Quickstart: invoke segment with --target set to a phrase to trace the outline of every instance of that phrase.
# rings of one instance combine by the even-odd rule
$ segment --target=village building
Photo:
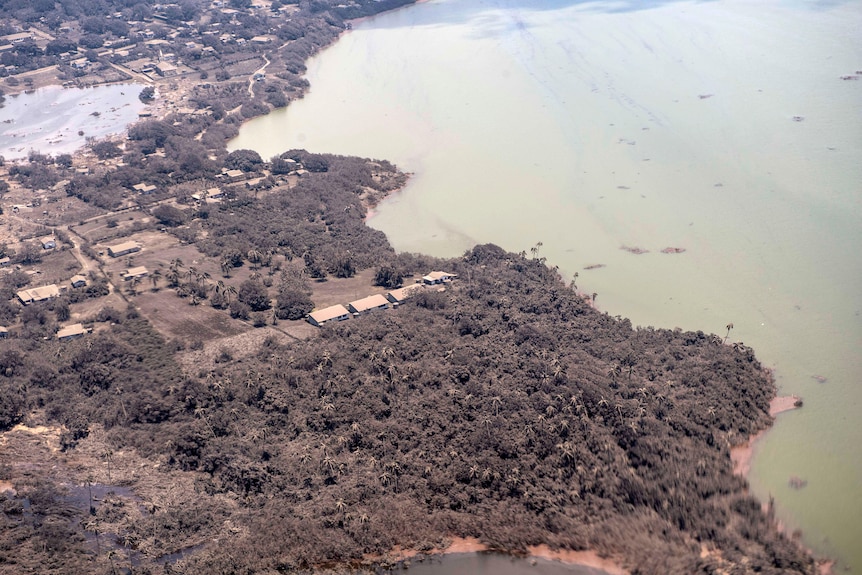
[[[148,271],[146,267],[142,266],[130,268],[123,273],[122,277],[123,281],[130,281],[134,279],[142,279],[148,275]]]
[[[313,325],[319,327],[330,321],[342,321],[350,318],[350,313],[342,304],[338,304],[312,312],[307,316],[308,321]]]
[[[107,247],[108,255],[114,258],[140,251],[141,247],[138,243],[130,241]]]
[[[2,326],[0,326],[0,339],[4,339],[8,337],[9,336],[9,332],[7,328]]]
[[[155,70],[157,74],[163,77],[169,77],[174,76],[179,72],[176,66],[168,62],[160,62],[155,66]]]
[[[23,305],[27,305],[38,302],[45,301],[58,297],[60,293],[58,286],[54,284],[19,291],[16,295]]]
[[[226,170],[223,174],[228,180],[232,182],[236,182],[246,177],[244,171],[237,169],[233,169],[231,170]]]
[[[83,287],[87,285],[87,279],[82,275],[74,275],[70,281],[70,285],[75,288]]]
[[[6,257],[0,258],[0,267],[5,267],[9,265],[11,260],[7,255]]]
[[[56,248],[56,240],[52,237],[47,237],[40,240],[43,249],[50,250]]]
[[[79,323],[61,328],[57,333],[57,339],[60,341],[65,341],[81,337],[89,332]]]
[[[376,294],[348,303],[348,309],[355,314],[361,314],[370,312],[379,309],[387,309],[390,304],[389,300],[381,294]]]
[[[154,192],[158,188],[154,185],[152,185],[141,182],[132,186],[132,189],[140,193],[145,194],[149,194]]]
[[[16,44],[21,42],[32,38],[33,34],[29,32],[21,32],[7,35],[2,37],[2,39],[11,44]]]
[[[422,281],[427,285],[436,285],[452,281],[453,279],[457,277],[457,274],[439,271],[433,271],[424,277],[423,275]]]
[[[402,303],[407,299],[415,295],[424,289],[423,285],[419,284],[415,284],[389,291],[386,295],[387,299],[394,304],[398,304]]]

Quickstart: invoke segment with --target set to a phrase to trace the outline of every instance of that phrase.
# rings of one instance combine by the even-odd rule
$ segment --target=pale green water
[[[286,110],[248,123],[230,148],[254,148],[267,157],[293,147],[390,159],[415,175],[405,192],[385,202],[370,220],[399,249],[454,256],[477,242],[493,242],[517,252],[542,242],[541,253],[567,277],[578,271],[581,290],[598,293],[599,307],[643,325],[696,329],[723,334],[728,321],[736,325],[730,339],[752,345],[765,365],[775,368],[781,393],[803,395],[805,409],[780,416],[772,432],[759,444],[750,479],[758,496],[775,495],[780,517],[792,528],[802,528],[807,544],[862,572],[862,382],[860,294],[862,285],[862,82],[839,79],[862,68],[862,4],[855,2],[619,2],[435,0],[366,21],[309,64],[310,94]],[[809,480],[798,492],[787,487],[791,474]],[[626,244],[651,251],[637,256],[619,248]],[[669,245],[687,249],[683,254],[660,254]]]

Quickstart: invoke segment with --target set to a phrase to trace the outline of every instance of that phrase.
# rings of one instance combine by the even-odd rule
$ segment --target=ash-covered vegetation
[[[214,362],[182,370],[178,359],[198,342],[164,339],[136,309],[104,309],[83,321],[95,331],[75,341],[56,342],[57,323],[69,320],[69,303],[105,296],[109,284],[94,272],[90,285],[47,303],[21,308],[12,297],[31,280],[21,271],[4,276],[0,319],[22,323],[0,343],[0,431],[7,432],[0,454],[0,482],[9,481],[17,492],[0,496],[0,572],[85,573],[276,573],[375,563],[395,546],[429,550],[452,536],[475,536],[494,548],[518,553],[541,542],[564,549],[597,549],[638,573],[813,573],[813,560],[782,534],[730,466],[729,448],[769,425],[768,404],[775,387],[749,349],[700,332],[643,329],[597,311],[540,260],[482,245],[451,261],[394,253],[384,236],[363,225],[364,210],[404,181],[387,163],[291,151],[266,161],[247,149],[228,153],[224,145],[243,122],[303,95],[305,59],[333,41],[351,19],[405,4],[402,0],[272,2],[267,6],[232,0],[225,7],[193,0],[173,3],[62,0],[58,2],[0,2],[0,36],[50,31],[20,39],[0,56],[0,74],[13,87],[20,72],[58,63],[60,73],[78,80],[110,67],[144,65],[170,52],[183,62],[177,77],[201,79],[188,93],[188,108],[132,127],[125,141],[92,142],[93,169],[77,170],[69,154],[53,158],[36,152],[7,170],[13,185],[75,197],[103,214],[121,207],[144,208],[158,225],[221,264],[225,279],[242,266],[287,268],[274,296],[259,272],[232,292],[210,290],[210,279],[175,260],[163,275],[168,289],[224,307],[240,303],[259,314],[275,301],[275,319],[294,320],[310,308],[307,278],[348,277],[363,268],[377,268],[377,283],[396,288],[402,277],[441,268],[460,277],[443,292],[427,291],[395,309],[324,328],[308,340],[267,339],[249,356],[225,344]],[[81,485],[94,472],[108,480],[119,456],[137,458],[113,478],[136,491],[171,495],[140,500],[108,498],[91,510],[71,504],[62,482]],[[59,426],[58,453],[25,446],[7,430],[22,422]],[[41,256],[35,243],[12,255],[12,263],[30,263]],[[224,196],[216,205],[199,196],[215,186]],[[265,78],[248,82],[265,58],[271,61]],[[164,557],[188,549],[186,559]]]
[[[289,572],[324,565],[360,563],[367,554],[382,554],[396,545],[428,549],[450,536],[474,536],[496,548],[517,552],[540,543],[571,549],[594,548],[617,557],[636,573],[713,573],[719,568],[768,573],[812,572],[813,560],[777,530],[741,478],[733,475],[728,448],[769,424],[768,405],[774,386],[749,349],[724,345],[719,337],[693,332],[633,328],[628,321],[595,311],[540,260],[507,253],[491,245],[474,248],[461,259],[435,263],[460,275],[447,291],[423,293],[399,308],[324,328],[317,337],[287,345],[268,339],[255,355],[234,360],[227,349],[214,368],[184,375],[171,359],[177,347],[166,343],[136,314],[117,314],[114,328],[68,344],[22,340],[3,344],[1,379],[6,428],[21,414],[40,409],[67,428],[62,445],[72,453],[91,425],[104,426],[113,449],[133,449],[170,469],[198,473],[194,498],[216,500],[227,495],[238,504],[233,510],[216,503],[209,512],[187,516],[172,529],[217,533],[221,536],[172,568],[183,573]],[[165,532],[148,524],[130,526],[135,544],[155,555],[174,551]],[[167,521],[178,511],[162,508],[152,514]],[[6,516],[11,529],[23,528],[22,522]],[[222,533],[223,513],[233,530]]]

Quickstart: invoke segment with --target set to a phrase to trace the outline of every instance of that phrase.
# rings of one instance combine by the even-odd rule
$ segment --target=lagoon
[[[8,160],[26,158],[31,151],[54,155],[73,152],[84,146],[89,138],[100,139],[110,135],[122,133],[128,125],[138,120],[138,114],[145,107],[138,98],[142,86],[131,84],[118,84],[85,89],[51,86],[29,93],[7,96],[0,109],[0,154]]]
[[[266,158],[291,148],[384,158],[415,174],[405,190],[381,204],[368,223],[385,232],[396,249],[453,257],[476,243],[493,242],[517,253],[541,245],[539,253],[585,293],[596,293],[600,309],[631,318],[635,324],[702,330],[721,334],[733,322],[730,339],[754,347],[763,363],[774,370],[780,393],[802,395],[805,408],[779,416],[773,429],[757,444],[749,482],[762,500],[774,495],[779,519],[818,553],[839,558],[839,568],[862,569],[862,431],[858,424],[862,398],[862,259],[857,256],[862,243],[862,80],[841,79],[862,70],[862,5],[854,2],[743,1],[679,2],[480,0],[433,0],[364,21],[307,65],[311,90],[302,101],[245,125],[230,149],[254,148]],[[808,480],[803,490],[790,487],[791,475]]]

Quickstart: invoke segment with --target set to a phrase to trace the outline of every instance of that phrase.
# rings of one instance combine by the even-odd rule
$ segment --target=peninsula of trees
[[[517,255],[486,244],[448,261],[415,254],[396,254],[383,234],[364,225],[366,211],[407,179],[387,161],[288,150],[268,160],[249,150],[225,150],[241,122],[302,96],[304,60],[347,29],[346,20],[405,4],[399,1],[199,2],[4,2],[0,10],[9,48],[0,50],[1,74],[10,93],[46,79],[84,84],[132,78],[150,82],[155,116],[142,119],[122,138],[91,143],[82,153],[54,157],[34,151],[25,160],[1,162],[0,334],[0,573],[280,573],[387,565],[395,548],[432,551],[455,537],[475,537],[493,548],[518,554],[542,543],[556,549],[595,549],[634,573],[815,573],[814,559],[777,528],[772,516],[732,468],[729,450],[769,425],[774,383],[749,348],[703,332],[643,328],[601,312],[541,258],[540,244]],[[457,274],[457,280],[417,292],[398,306],[317,328],[304,321],[309,311],[413,283],[433,269]]]

